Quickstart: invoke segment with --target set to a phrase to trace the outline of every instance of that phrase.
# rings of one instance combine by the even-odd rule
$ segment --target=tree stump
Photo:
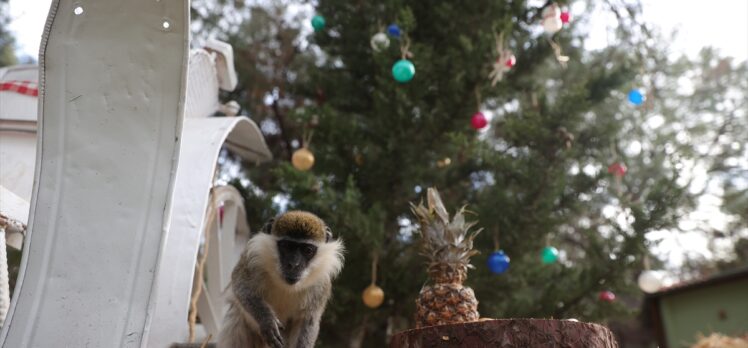
[[[389,348],[464,347],[515,347],[519,348],[536,347],[575,348],[617,348],[618,346],[612,333],[605,327],[601,325],[565,320],[523,319],[498,319],[427,327],[400,332],[393,337]]]

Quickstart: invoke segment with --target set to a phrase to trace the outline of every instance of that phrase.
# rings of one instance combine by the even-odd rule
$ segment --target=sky
[[[666,33],[677,29],[679,34],[672,47],[678,52],[693,55],[705,46],[713,46],[719,48],[723,54],[742,60],[748,59],[748,0],[717,0],[710,2],[699,0],[642,0],[644,19],[657,25]],[[10,0],[11,23],[10,28],[16,36],[19,45],[18,50],[21,55],[36,56],[44,24],[51,0]],[[587,43],[591,48],[605,47],[610,44],[605,30],[592,30]],[[592,19],[591,25],[596,28],[604,28],[612,22],[607,16],[599,16]],[[574,11],[584,9],[574,7]]]
[[[659,27],[663,33],[678,32],[675,41],[671,43],[672,55],[684,53],[694,57],[702,47],[711,46],[719,49],[722,54],[733,57],[739,61],[748,60],[748,0],[716,0],[711,2],[692,0],[641,0],[643,5],[643,19]],[[51,0],[10,0],[10,11],[11,17],[10,30],[16,35],[18,56],[36,57],[49,5]],[[703,235],[693,234],[684,234],[676,236],[663,231],[661,235],[653,234],[657,238],[663,238],[655,252],[667,258],[674,265],[681,264],[690,252],[710,257]],[[601,14],[590,17],[591,30],[585,45],[591,49],[603,48],[615,43],[609,33],[616,23],[611,14]],[[697,210],[696,215],[712,220],[720,220],[719,202],[704,202]],[[579,2],[571,8],[572,18],[582,15],[585,7]],[[684,251],[679,253],[672,253],[672,249]]]
[[[641,0],[643,7],[643,18],[648,22],[654,24],[666,33],[676,30],[678,35],[672,45],[676,53],[685,53],[689,55],[695,55],[702,47],[709,46],[719,48],[721,53],[735,58],[742,61],[748,59],[748,0],[716,0],[711,2],[692,0]],[[604,30],[596,30],[610,25],[613,21],[610,17],[606,16],[596,16],[591,21],[592,28],[587,44],[592,48],[602,48],[614,43],[609,41]]]
[[[748,0],[717,0],[709,2],[705,1],[689,0],[674,1],[670,0],[643,0],[644,19],[656,24],[665,29],[678,29],[679,33],[675,47],[679,48],[690,54],[697,53],[703,46],[711,46],[719,48],[723,54],[742,60],[748,59]]]

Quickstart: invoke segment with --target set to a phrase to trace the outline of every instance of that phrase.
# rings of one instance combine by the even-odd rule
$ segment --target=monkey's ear
[[[275,218],[272,218],[268,220],[262,228],[260,232],[262,233],[271,234],[273,224],[275,220]]]
[[[328,242],[332,239],[333,235],[331,230],[330,228],[326,226],[325,228],[326,242]]]

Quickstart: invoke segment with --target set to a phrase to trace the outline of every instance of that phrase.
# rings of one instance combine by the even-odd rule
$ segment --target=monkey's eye
[[[308,244],[304,244],[306,245],[301,246],[300,250],[303,256],[308,259],[312,258],[315,255],[316,251],[316,246]]]

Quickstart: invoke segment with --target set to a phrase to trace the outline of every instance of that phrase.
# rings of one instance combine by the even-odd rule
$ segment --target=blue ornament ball
[[[645,98],[641,91],[637,89],[633,89],[629,92],[628,97],[628,99],[632,104],[637,105],[641,105],[644,101]]]
[[[507,271],[510,265],[510,258],[502,251],[504,250],[500,250],[490,254],[487,260],[487,264],[490,271],[496,274],[501,274]]]
[[[401,30],[398,25],[394,24],[392,24],[388,26],[387,31],[390,36],[397,38],[401,37]]]

